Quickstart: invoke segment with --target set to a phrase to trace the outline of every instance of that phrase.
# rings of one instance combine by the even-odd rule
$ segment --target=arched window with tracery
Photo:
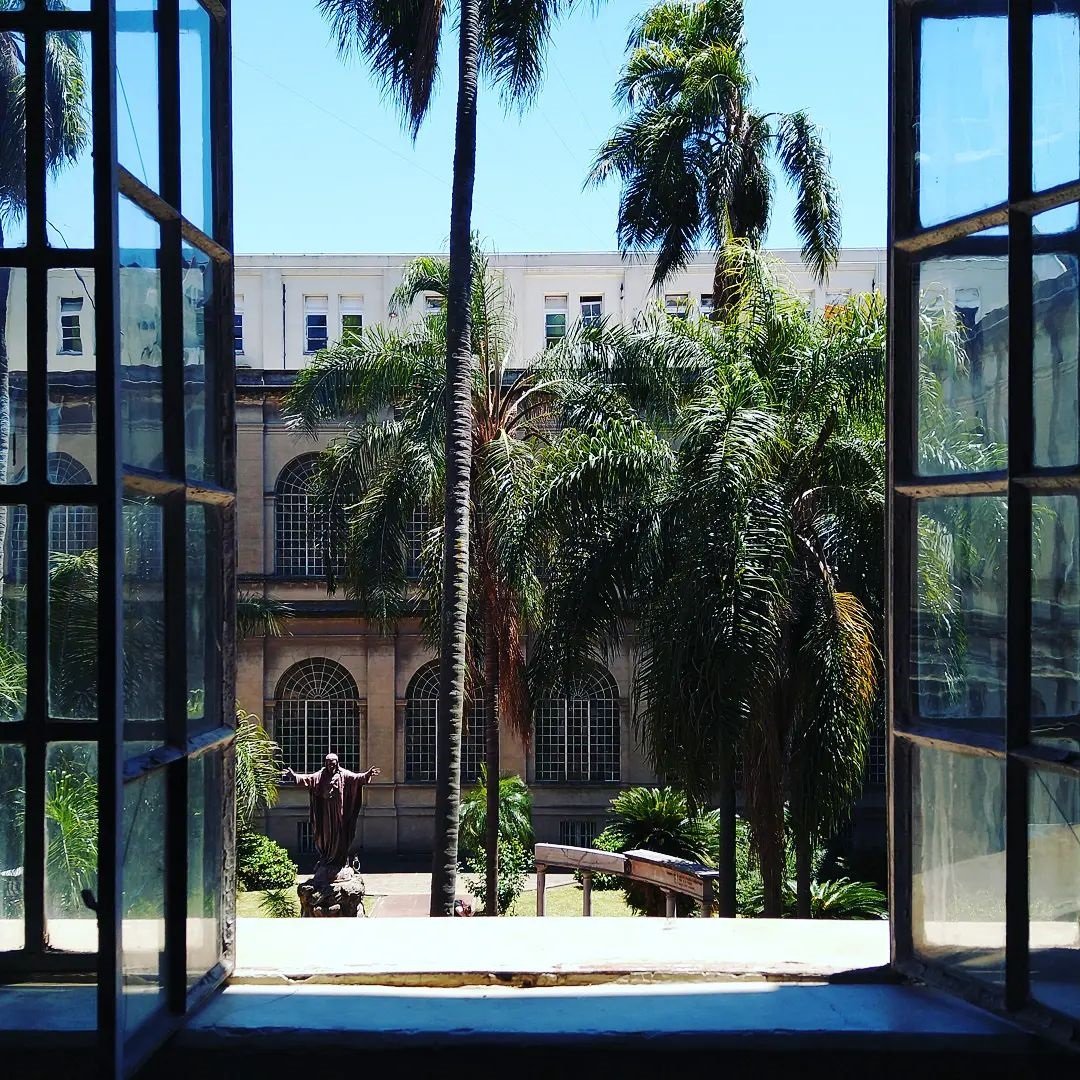
[[[95,547],[97,543],[97,521],[95,508],[81,505],[65,505],[52,507],[49,517],[49,533],[50,553],[79,554]],[[18,505],[13,508],[8,542],[7,579],[18,582],[25,581],[27,520],[25,506]],[[92,481],[90,473],[82,463],[67,453],[53,452],[48,455],[48,478],[51,483],[59,485],[89,485]],[[16,477],[17,482],[25,480],[25,468]]]
[[[598,667],[577,681],[565,696],[548,698],[540,702],[537,712],[535,736],[535,778],[537,782],[568,783],[581,782],[608,783],[620,781],[620,711],[617,687],[610,673]]]
[[[318,464],[318,454],[312,453],[293,459],[282,470],[275,486],[275,567],[278,574],[285,577],[316,578],[325,576],[326,570],[324,551],[325,534],[321,526],[322,517],[315,494],[315,481]]]
[[[418,670],[411,679],[406,694],[404,730],[405,754],[405,780],[411,783],[433,783],[436,777],[436,739],[439,684],[439,664],[434,660]],[[485,757],[486,729],[488,721],[488,704],[482,690],[477,688],[468,699],[461,748],[461,780],[463,784],[472,784],[479,778],[481,765]]]
[[[341,664],[328,658],[316,657],[299,662],[288,669],[279,681],[274,705],[275,737],[280,746],[284,764],[298,772],[311,772],[321,768],[327,753],[336,752],[343,767],[358,772],[362,706],[355,680]]]

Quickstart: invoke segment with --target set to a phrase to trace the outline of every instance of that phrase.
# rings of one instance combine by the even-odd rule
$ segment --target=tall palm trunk
[[[472,406],[470,294],[471,284],[471,226],[476,157],[479,26],[479,0],[460,0],[459,73],[450,235],[450,274],[447,303],[446,484],[440,684],[438,717],[435,828],[430,907],[431,916],[452,916],[457,884],[458,840],[460,801],[460,740],[463,721],[466,666],[466,627],[469,579],[470,486],[472,451]]]
[[[485,690],[489,704],[489,715],[486,736],[486,824],[485,837],[486,867],[485,892],[486,898],[485,915],[498,916],[498,866],[500,755],[500,667],[498,645],[493,623],[494,613],[488,610],[485,614]]]

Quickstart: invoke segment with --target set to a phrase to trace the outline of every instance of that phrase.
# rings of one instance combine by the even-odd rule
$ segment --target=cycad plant
[[[803,260],[820,281],[836,261],[840,243],[839,204],[822,135],[805,112],[761,113],[751,101],[752,77],[746,65],[742,0],[704,0],[698,4],[666,0],[645,12],[630,38],[630,56],[615,92],[630,114],[598,152],[589,180],[597,184],[617,176],[622,184],[618,229],[619,246],[625,251],[656,252],[655,283],[662,283],[691,259],[699,245],[722,251],[734,237],[760,247],[766,237],[773,201],[773,170],[779,170],[796,190],[795,227],[803,242]],[[718,264],[714,293],[718,314],[730,301],[732,279],[724,277],[722,260]]]
[[[472,478],[475,330],[472,326],[474,283],[471,237],[477,137],[477,104],[481,73],[497,86],[506,105],[526,106],[536,94],[542,81],[545,57],[555,23],[575,6],[578,0],[457,0],[456,4],[438,0],[319,0],[319,8],[330,22],[341,52],[366,55],[376,76],[392,97],[415,138],[428,112],[438,74],[443,45],[456,5],[458,68],[456,121],[448,268],[443,281],[446,300],[443,377],[444,542],[441,573],[440,684],[434,849],[430,914],[434,916],[452,916],[456,892],[460,782],[460,739],[465,713],[468,614],[470,603],[470,509]],[[493,848],[490,874],[494,880],[496,861]]]

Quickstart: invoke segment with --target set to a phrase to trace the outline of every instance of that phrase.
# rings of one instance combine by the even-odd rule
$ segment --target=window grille
[[[276,571],[280,576],[315,578],[324,577],[326,573],[324,550],[326,538],[323,526],[325,520],[314,493],[318,454],[308,454],[295,459],[285,466],[278,478],[275,495]],[[340,533],[344,527],[344,514],[339,510],[336,523]],[[341,570],[340,558],[334,568]]]
[[[584,327],[592,327],[599,326],[603,319],[603,298],[599,296],[581,296],[580,301],[581,321]]]
[[[60,352],[66,354],[81,355],[83,351],[81,332],[81,313],[84,300],[80,297],[60,298],[60,329],[61,335]]]
[[[439,664],[433,661],[420,669],[413,677],[407,690],[405,716],[405,780],[412,783],[433,783],[436,776],[436,740],[439,684]],[[461,746],[461,781],[463,785],[474,783],[479,778],[481,765],[485,759],[486,739],[486,728],[489,716],[486,698],[481,690],[475,690],[467,703],[464,729]]]
[[[279,683],[275,703],[275,737],[280,746],[284,763],[298,772],[312,772],[322,767],[326,753],[336,753],[343,768],[359,771],[359,747],[362,707],[355,681],[346,669],[336,661],[319,657],[303,661],[288,669]]]
[[[879,722],[875,724],[870,736],[867,759],[867,782],[869,786],[881,787],[886,784],[887,776],[887,734],[883,724]]]
[[[305,353],[312,354],[326,348],[328,343],[327,297],[305,297],[304,301],[305,321]]]
[[[301,820],[296,823],[297,827],[297,835],[296,850],[299,855],[310,855],[315,854],[315,848],[313,830],[310,820]]]
[[[540,703],[536,717],[535,774],[537,782],[571,783],[576,782],[611,783],[620,780],[620,712],[616,685],[608,672],[599,669],[578,682],[565,697],[546,699]]]
[[[566,336],[568,303],[566,296],[546,296],[545,301],[545,341],[547,347],[552,347]]]
[[[422,556],[424,541],[431,528],[431,516],[427,506],[420,504],[415,507],[406,529],[406,576],[409,581],[419,581],[422,570]]]
[[[592,847],[600,831],[600,826],[597,821],[590,819],[569,819],[559,821],[560,839],[560,844],[564,846],[582,847],[587,848]]]

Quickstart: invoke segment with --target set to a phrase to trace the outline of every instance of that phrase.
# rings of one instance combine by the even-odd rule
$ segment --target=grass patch
[[[574,884],[545,889],[545,916],[560,917],[582,917],[582,890],[581,886]],[[633,913],[626,905],[622,890],[592,891],[592,913],[594,917],[632,917]],[[522,894],[510,911],[511,916],[536,916],[536,891],[527,891]]]

